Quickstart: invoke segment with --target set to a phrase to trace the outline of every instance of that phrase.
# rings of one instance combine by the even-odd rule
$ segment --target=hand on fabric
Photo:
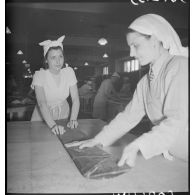
[[[80,149],[87,147],[93,147],[97,145],[99,145],[99,143],[94,140],[96,139],[87,139],[89,140],[78,141],[66,144],[65,145],[66,147],[70,147],[79,146],[79,150]]]
[[[55,125],[51,130],[53,134],[54,132],[55,136],[56,134],[60,134],[60,135],[65,133],[66,131],[63,126],[59,125]]]
[[[73,128],[77,128],[78,126],[78,121],[76,120],[71,120],[67,123],[67,127],[73,129]]]
[[[138,145],[134,142],[129,144],[124,148],[122,156],[118,163],[118,166],[123,166],[125,164],[129,165],[130,167],[134,167],[135,165],[135,163],[138,151],[139,151],[139,149]]]

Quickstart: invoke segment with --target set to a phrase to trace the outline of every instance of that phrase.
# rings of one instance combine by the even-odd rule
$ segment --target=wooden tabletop
[[[188,163],[176,159],[172,161],[165,160],[161,155],[148,160],[144,159],[141,154],[138,156],[136,166],[127,173],[114,178],[98,180],[88,179],[84,178],[80,173],[70,157],[57,137],[53,135],[43,122],[7,122],[7,192],[12,193],[101,193],[105,192],[109,193],[116,192],[148,192],[153,191],[157,192],[180,191],[188,191]],[[84,119],[79,121],[79,129],[89,136],[94,136],[106,124],[100,120],[92,119]],[[123,147],[137,137],[129,133],[110,147],[105,148],[106,151],[112,153],[115,157],[119,159],[121,155]]]

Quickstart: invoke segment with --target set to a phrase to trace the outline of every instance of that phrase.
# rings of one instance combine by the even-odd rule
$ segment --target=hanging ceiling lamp
[[[108,54],[106,53],[104,53],[103,58],[108,58]]]
[[[23,64],[27,63],[26,60],[23,60],[22,62]]]
[[[108,42],[106,38],[105,37],[105,26],[101,25],[99,27],[101,31],[101,38],[98,39],[98,44],[102,46],[106,45]]]
[[[85,62],[84,65],[87,66],[89,65],[88,62]]]
[[[20,49],[17,53],[19,55],[23,55],[23,53]]]
[[[101,38],[98,40],[98,44],[102,46],[106,45],[108,42],[105,38],[101,37],[103,38]]]
[[[11,34],[11,32],[9,28],[7,26],[6,28],[6,34]]]

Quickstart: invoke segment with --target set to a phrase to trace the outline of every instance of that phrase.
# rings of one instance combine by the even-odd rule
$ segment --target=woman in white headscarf
[[[70,120],[67,126],[71,128],[76,128],[78,125],[77,118],[79,110],[79,99],[77,85],[77,80],[74,72],[71,67],[63,68],[64,62],[63,45],[62,43],[65,37],[64,35],[57,40],[53,41],[49,40],[39,43],[39,45],[43,46],[44,54],[45,65],[45,69],[41,69],[35,72],[33,79],[32,86],[35,90],[38,105],[36,106],[34,111],[32,115],[31,121],[37,121],[44,120],[50,128],[54,134],[63,134],[65,131],[63,126],[56,124],[55,120],[64,119],[68,119],[70,114]],[[70,113],[70,109],[67,100],[70,93],[72,99],[72,103],[71,116]]]
[[[106,146],[110,145],[125,134],[139,123],[146,114],[154,125],[149,132],[142,135],[134,141],[128,144],[124,149],[120,160],[117,165],[121,166],[127,164],[130,166],[135,166],[136,157],[139,150],[146,160],[157,155],[163,154],[165,158],[171,160],[175,157],[185,160],[188,160],[188,59],[187,57],[188,53],[187,48],[182,47],[179,37],[171,25],[161,16],[154,14],[148,14],[140,17],[133,21],[131,25],[128,27],[127,42],[130,48],[130,56],[135,57],[139,62],[141,66],[150,64],[150,68],[149,73],[140,80],[134,93],[132,101],[126,106],[125,110],[117,115],[108,125],[104,126],[103,130],[92,139],[67,145],[69,147],[73,145],[79,145],[80,148],[93,146],[99,144]]]

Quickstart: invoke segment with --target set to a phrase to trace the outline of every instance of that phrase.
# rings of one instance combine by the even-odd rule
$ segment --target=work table
[[[135,192],[148,192],[153,191],[157,192],[180,191],[188,191],[188,163],[177,159],[173,161],[169,161],[163,158],[163,156],[158,156],[146,161],[140,153],[137,158],[135,167],[131,169],[126,173],[110,179],[102,179],[98,180],[92,179],[88,179],[82,176],[62,144],[61,143],[56,135],[52,134],[44,122],[37,122],[19,121],[17,122],[7,122],[7,192],[12,193],[90,193]],[[79,121],[79,130],[85,133],[88,137],[92,137],[100,131],[105,124],[104,122],[98,119],[83,119]],[[110,147],[104,149],[119,159],[122,153],[123,147],[137,137],[129,132],[122,138]]]

